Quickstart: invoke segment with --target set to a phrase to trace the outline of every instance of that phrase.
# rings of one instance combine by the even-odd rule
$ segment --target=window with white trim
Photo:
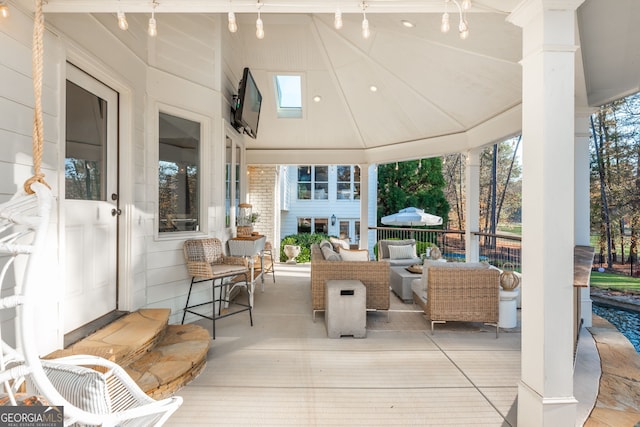
[[[337,171],[336,200],[360,200],[360,169],[358,165],[337,165]]]
[[[298,167],[297,192],[297,196],[298,200],[328,200],[329,180],[329,166],[318,166],[304,165]]]
[[[315,233],[328,234],[328,225],[329,221],[328,218],[319,218],[301,217],[296,220],[298,224],[297,229],[297,233],[308,233],[313,234]]]
[[[200,157],[201,123],[161,112],[159,112],[159,196],[158,200],[159,228],[159,233],[187,231],[198,231],[200,220],[199,216],[200,204]]]

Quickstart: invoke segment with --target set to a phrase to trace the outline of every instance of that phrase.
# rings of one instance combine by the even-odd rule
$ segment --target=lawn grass
[[[611,289],[623,291],[629,290],[632,291],[640,291],[640,278],[638,278],[616,274],[595,272],[591,271],[591,281],[590,279],[591,286],[607,289]]]
[[[503,232],[512,233],[521,236],[522,232],[522,225],[520,224],[499,224],[497,228],[498,228],[498,233]]]

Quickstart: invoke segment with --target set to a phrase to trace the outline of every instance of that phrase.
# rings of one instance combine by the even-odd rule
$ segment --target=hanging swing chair
[[[0,402],[14,406],[36,402],[47,405],[63,407],[64,425],[143,426],[161,426],[182,403],[182,397],[173,397],[157,401],[146,395],[121,367],[114,363],[96,356],[74,356],[50,360],[41,360],[38,354],[36,337],[37,321],[44,321],[36,310],[36,303],[44,282],[36,279],[37,270],[42,269],[42,257],[47,235],[53,201],[53,196],[41,170],[43,143],[42,108],[41,102],[43,63],[43,40],[44,22],[42,12],[42,0],[35,0],[35,14],[33,44],[33,78],[35,102],[34,115],[33,148],[34,175],[24,183],[24,187],[7,202],[0,205],[0,283],[3,292],[13,294],[0,299],[0,309],[15,313],[17,343],[15,347],[6,343],[0,333],[0,382],[2,397]]]

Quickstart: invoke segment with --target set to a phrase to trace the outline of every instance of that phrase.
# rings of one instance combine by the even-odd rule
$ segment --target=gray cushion
[[[324,239],[320,241],[319,246],[321,248],[326,247],[333,248],[333,247],[331,243],[329,240]]]
[[[418,257],[413,257],[415,258],[401,259],[385,259],[384,261],[388,262],[391,266],[410,266],[416,264],[420,264],[422,263],[422,259]]]
[[[341,259],[340,255],[331,248],[326,247],[322,247],[321,250],[326,261],[341,261]]]

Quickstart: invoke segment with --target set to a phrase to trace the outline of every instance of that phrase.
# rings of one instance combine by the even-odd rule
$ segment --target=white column
[[[479,232],[479,215],[480,211],[479,207],[480,189],[480,149],[474,149],[467,152],[467,158],[465,168],[465,198],[466,202],[465,209],[465,238],[466,258],[467,262],[479,262],[479,237],[471,232]]]
[[[575,144],[574,148],[575,168],[574,174],[575,180],[575,219],[574,223],[575,245],[590,246],[590,153],[589,149],[590,137],[590,123],[589,119],[591,111],[585,110],[576,113],[575,132]],[[580,289],[581,310],[584,327],[592,327],[592,301],[590,297],[590,286],[585,288]]]
[[[523,249],[522,330],[521,377],[518,394],[518,423],[519,427],[536,426],[575,426],[576,400],[573,394],[573,277],[574,219],[574,116],[575,11],[583,0],[523,0],[508,19],[523,29],[523,225],[522,241]]]
[[[369,216],[369,164],[360,164],[360,231],[359,249],[368,249],[368,238]]]

